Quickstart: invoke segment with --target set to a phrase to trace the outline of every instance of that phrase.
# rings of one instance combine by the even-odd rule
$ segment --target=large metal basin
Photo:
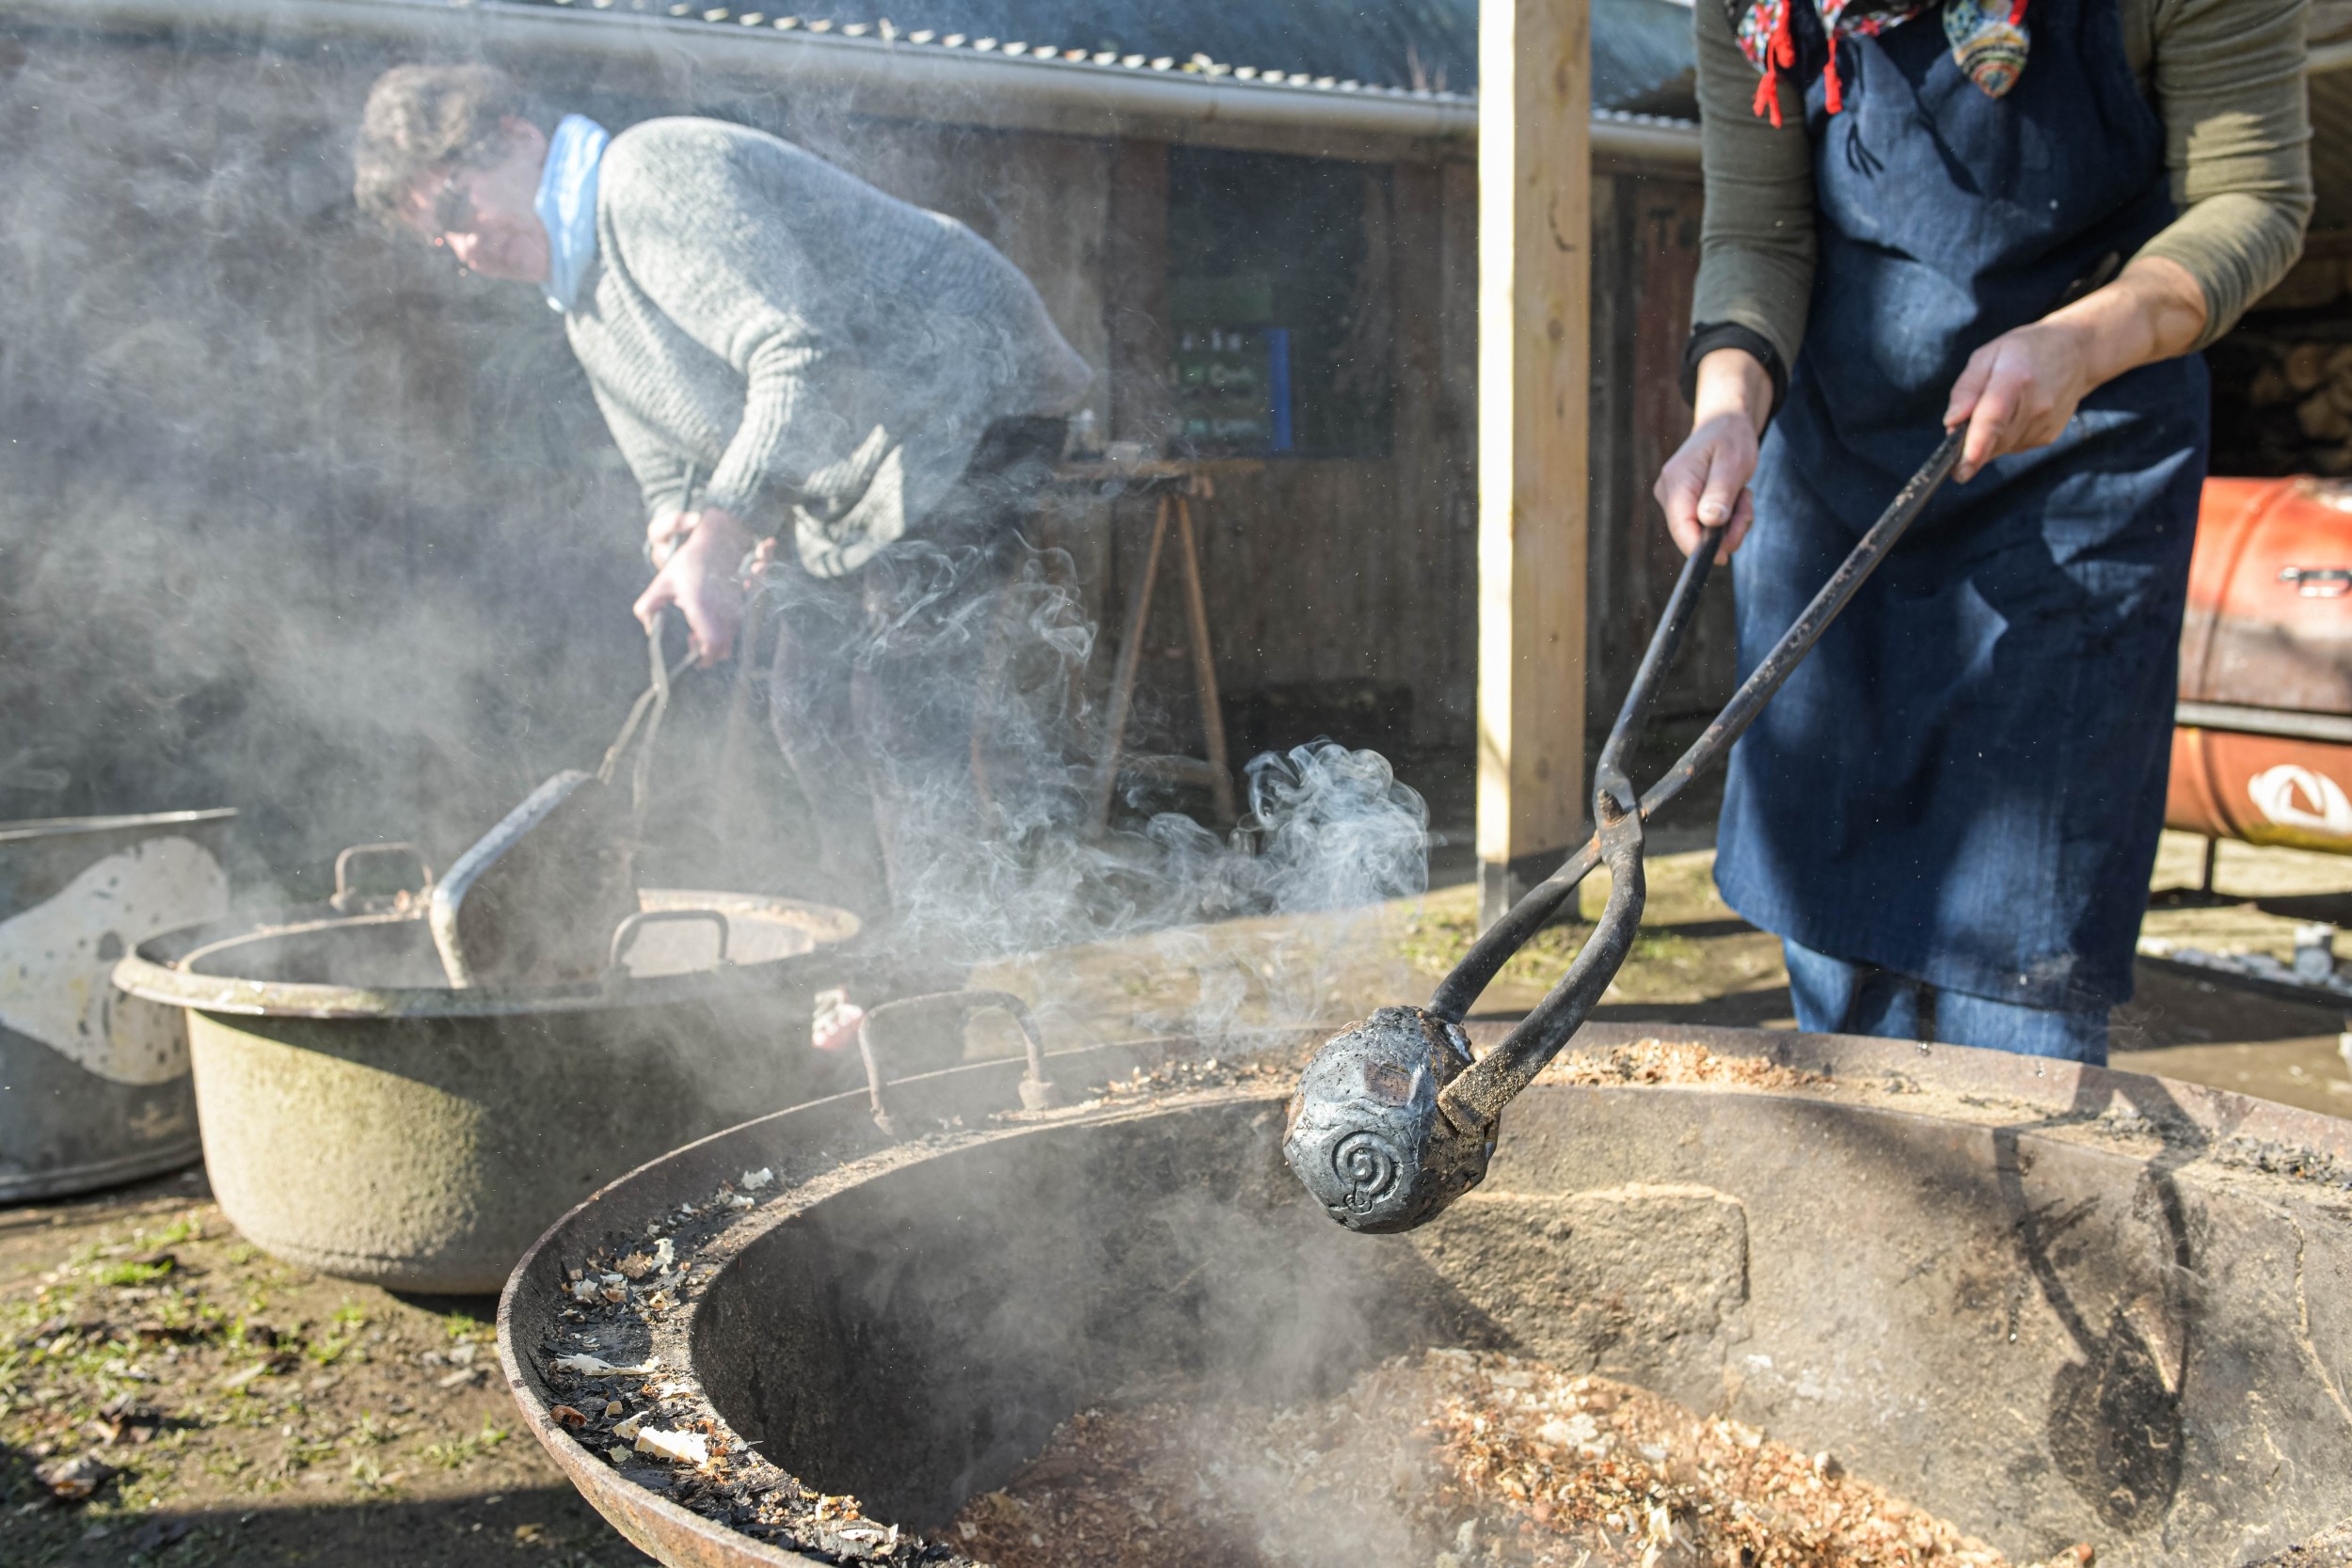
[[[144,815],[0,823],[0,1202],[54,1197],[148,1176],[194,1163],[200,1150],[185,1031],[178,1010],[118,995],[107,977],[128,949],[157,933],[223,916],[230,894],[223,852],[235,812],[219,809]]]
[[[848,982],[863,995],[890,989],[887,966],[840,949],[858,930],[853,915],[820,906],[739,895],[648,890],[646,908],[719,910],[728,919],[731,964],[715,968],[715,933],[705,926],[649,926],[612,984],[531,991],[454,990],[446,985],[426,922],[414,914],[327,916],[241,930],[183,932],[142,946],[118,969],[117,983],[134,995],[185,1008],[209,1178],[226,1213],[250,1240],[280,1258],[333,1275],[427,1293],[494,1291],[534,1236],[589,1191],[668,1148],[818,1092],[808,1042],[815,992]]]
[[[1982,1052],[1830,1037],[1677,1029],[1718,1053],[1822,1075],[1777,1088],[1712,1082],[1540,1084],[1513,1106],[1488,1182],[1423,1230],[1387,1238],[1343,1232],[1310,1202],[1280,1160],[1282,1092],[1267,1084],[1040,1115],[1013,1113],[1016,1065],[977,1065],[899,1085],[898,1127],[960,1112],[915,1145],[885,1142],[857,1098],[810,1103],[687,1147],[600,1192],[548,1231],[514,1273],[500,1310],[502,1364],[532,1428],[593,1503],[637,1545],[671,1565],[803,1561],[670,1500],[651,1462],[618,1470],[549,1420],[563,1272],[602,1246],[623,1251],[747,1168],[776,1166],[783,1191],[683,1252],[719,1264],[613,1359],[649,1352],[690,1374],[710,1417],[814,1489],[856,1494],[871,1516],[936,1531],[972,1493],[1000,1485],[1073,1409],[1162,1375],[1212,1376],[1278,1400],[1332,1388],[1377,1357],[1429,1344],[1496,1345],[1628,1379],[1819,1449],[2022,1559],[2090,1540],[2104,1565],[2225,1565],[2269,1559],[2352,1512],[2352,1124],[2170,1081]],[[1135,1058],[1122,1048],[1050,1058],[1065,1088]],[[1589,1027],[1584,1053],[1629,1041],[1638,1030]]]

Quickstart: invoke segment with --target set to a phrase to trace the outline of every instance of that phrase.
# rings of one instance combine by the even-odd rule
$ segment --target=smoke
[[[239,806],[237,877],[248,895],[310,894],[342,843],[422,836],[446,859],[545,773],[591,753],[643,671],[642,649],[625,612],[635,566],[621,519],[636,510],[578,374],[537,300],[477,284],[359,226],[348,198],[347,130],[379,58],[366,50],[314,50],[297,65],[264,51],[25,28],[0,58],[0,817]]]
[[[788,634],[770,682],[780,739],[805,777],[858,765],[849,752],[806,744],[832,723],[885,735],[882,773],[861,784],[851,811],[818,805],[808,813],[817,832],[850,836],[867,809],[884,826],[892,948],[957,971],[990,965],[1050,1012],[1120,983],[1104,966],[1135,965],[1184,983],[1178,997],[1126,996],[1147,1024],[1215,1037],[1244,1021],[1317,1017],[1355,965],[1382,904],[1426,891],[1427,807],[1379,754],[1318,740],[1247,763],[1239,820],[1223,832],[1182,812],[1147,809],[1155,785],[1136,773],[1103,818],[1103,705],[1084,676],[1097,643],[1065,553],[1025,546],[999,582],[984,552],[920,546],[898,572],[902,589],[870,585],[864,618],[846,631],[822,600],[838,592],[780,572],[771,613],[782,620],[816,618],[823,635]],[[836,641],[855,686],[849,703],[828,706],[809,694],[824,686],[821,647]],[[1092,965],[1066,958],[1074,947],[1106,956]],[[853,897],[854,879],[832,891]]]
[[[553,770],[593,765],[644,679],[644,646],[627,607],[644,583],[638,498],[553,318],[533,289],[460,276],[439,253],[386,238],[352,211],[347,144],[369,83],[408,54],[343,39],[294,43],[21,27],[0,40],[0,254],[11,284],[0,304],[0,818],[236,805],[241,901],[256,910],[319,894],[334,850],[348,843],[417,838],[442,866]],[[1136,783],[1096,832],[1101,712],[1083,673],[1099,661],[1087,573],[1101,573],[1100,514],[1033,531],[1034,549],[941,615],[910,609],[864,652],[937,688],[921,702],[975,715],[980,800],[949,776],[898,779],[914,845],[898,889],[907,944],[961,965],[1076,944],[1136,942],[1149,963],[1184,979],[1185,997],[1139,1003],[1152,1020],[1213,1032],[1248,1016],[1302,1016],[1327,1008],[1348,921],[1299,921],[1422,891],[1426,811],[1375,754],[1310,744],[1248,764],[1243,820],[1231,831],[1154,808],[1168,797]],[[1023,178],[1019,139],[945,128],[932,137],[800,103],[734,96],[718,106],[836,157],[890,190],[961,213],[1037,279],[1065,337],[1106,371],[1105,305],[1073,256],[1101,242],[1109,165],[1080,177],[1076,144],[1046,148],[1052,182]],[[722,745],[738,673],[690,674],[664,738],[648,867],[656,878],[857,902],[824,868],[835,844],[766,740],[767,649],[749,672],[758,719]],[[526,86],[615,126],[708,104],[615,89],[596,66],[532,66]],[[975,564],[947,552],[937,580],[951,594]],[[1248,941],[1190,927],[1234,921]],[[1151,741],[1148,701],[1130,741]]]
[[[1242,817],[1231,833],[1219,834],[1188,815],[1166,811],[1097,833],[1087,819],[1095,787],[1101,713],[1072,696],[1084,689],[1071,677],[1094,641],[1069,590],[1052,581],[1053,560],[1042,557],[997,599],[1021,628],[1019,657],[1068,667],[1038,679],[993,682],[984,689],[975,728],[1010,760],[991,770],[993,832],[971,842],[942,838],[907,896],[902,917],[913,932],[938,934],[964,962],[1033,947],[1111,940],[1175,924],[1342,910],[1425,892],[1427,807],[1379,754],[1318,740],[1246,763]],[[1144,801],[1148,784],[1135,780],[1121,801],[1132,809]]]

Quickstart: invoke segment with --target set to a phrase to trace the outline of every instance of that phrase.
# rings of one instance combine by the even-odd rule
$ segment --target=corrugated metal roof
[[[1295,86],[1366,87],[1467,94],[1476,87],[1477,0],[1280,0],[1274,4],[1237,4],[1231,0],[525,0],[550,8],[603,9],[648,14],[723,27],[825,31],[850,37],[884,38],[914,47],[956,48],[1253,80],[1280,80]],[[1678,108],[1692,61],[1689,7],[1671,0],[1593,0],[1594,103],[1597,108]]]

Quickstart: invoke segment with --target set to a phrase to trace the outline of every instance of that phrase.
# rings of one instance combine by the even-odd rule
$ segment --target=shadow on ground
[[[210,1511],[161,1510],[133,1518],[116,1517],[93,1524],[78,1511],[54,1506],[29,1515],[17,1513],[0,1527],[0,1558],[22,1568],[240,1568],[295,1563],[313,1568],[491,1568],[504,1563],[547,1568],[619,1568],[652,1561],[616,1535],[569,1486],[535,1488],[459,1500],[399,1501]]]

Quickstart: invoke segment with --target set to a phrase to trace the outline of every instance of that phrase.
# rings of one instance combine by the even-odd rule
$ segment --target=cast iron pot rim
[[[0,823],[0,844],[23,843],[40,839],[144,828],[194,824],[230,819],[238,815],[236,807],[220,807],[147,814],[21,819]]]
[[[625,1538],[654,1555],[621,1521],[649,1507],[653,1517],[644,1521],[665,1548],[686,1547],[691,1562],[728,1563],[748,1560],[787,1565],[822,1563],[823,1560],[776,1546],[702,1516],[627,1478],[574,1439],[549,1413],[553,1405],[538,1397],[521,1365],[513,1327],[515,1307],[539,1254],[557,1246],[565,1228],[603,1198],[724,1141],[798,1115],[852,1109],[867,1099],[862,1087],[788,1107],[697,1139],[639,1166],[584,1197],[551,1225],[518,1259],[501,1291],[495,1319],[500,1369],[535,1435],[582,1496]],[[785,1184],[698,1250],[691,1261],[726,1266],[767,1231],[803,1211],[779,1201],[806,1188],[807,1179]],[[1109,1120],[1149,1106],[1149,1101],[1125,1102],[978,1129],[951,1147],[961,1148],[1019,1132]],[[1182,1037],[1157,1037],[1049,1053],[1043,1061],[1073,1067],[1132,1053],[1197,1048],[1199,1042]],[[897,1081],[898,1087],[1026,1073],[1025,1062],[1017,1056],[972,1063]],[[702,1293],[684,1297],[666,1330],[690,1338]],[[1299,1037],[1311,1032],[1294,1028],[1240,1031],[1227,1038],[1239,1050],[1247,1040]],[[694,1398],[709,1408],[691,1366],[677,1370],[694,1382]],[[833,1172],[881,1150],[871,1150],[828,1168]],[[710,1408],[720,1428],[734,1439],[733,1427]]]
[[[1537,1086],[1611,1092],[1728,1093],[1804,1100],[1935,1121],[1984,1127],[2016,1126],[2019,1112],[2045,1115],[2029,1134],[2085,1141],[2161,1136],[2164,1123],[2102,1129],[2105,1113],[2145,1098],[2134,1085],[2152,1085],[2178,1113],[2170,1129],[2201,1131],[2217,1152],[2234,1144],[2258,1155],[2241,1174],[2259,1180],[2301,1181],[2312,1179],[2259,1163],[2265,1148],[2327,1161],[2340,1183],[2352,1188],[2352,1121],[2184,1081],[1991,1050],[1849,1036],[1655,1024],[1587,1024],[1571,1047],[1589,1052],[1645,1040],[1698,1043],[1719,1055],[1745,1056],[1824,1075],[1826,1084],[1642,1083]],[[523,1365],[513,1327],[516,1304],[540,1256],[570,1245],[569,1230],[598,1205],[652,1195],[629,1189],[658,1187],[730,1140],[751,1140],[787,1118],[836,1112],[865,1096],[859,1089],[771,1113],[682,1146],[610,1182],[575,1205],[533,1243],[511,1272],[496,1314],[499,1364],[528,1426],[583,1497],[624,1538],[669,1562],[805,1564],[821,1560],[738,1532],[628,1479],[569,1434]],[[844,1189],[834,1184],[802,1203],[789,1201],[846,1167],[904,1144],[862,1153],[787,1182],[696,1248],[691,1261],[715,1266],[657,1329],[656,1343],[691,1344],[708,1286],[760,1238]],[[1285,1093],[1237,1084],[1218,1090],[1180,1091],[1157,1100],[1113,1101],[982,1124],[915,1158],[928,1159],[1028,1133],[1110,1123],[1149,1110],[1267,1100],[1279,1104]],[[1319,1027],[1243,1030],[1209,1042],[1170,1036],[1049,1053],[1071,1068],[1141,1052],[1224,1055],[1328,1034]],[[905,1085],[1011,1073],[1023,1065],[1013,1058],[972,1063],[900,1082]],[[1888,1094],[1931,1062],[1937,1109],[1915,1110]],[[670,1374],[690,1379],[695,1402],[735,1445],[742,1439],[707,1398],[690,1360]],[[1490,1048],[1511,1025],[1477,1021],[1466,1026],[1474,1044]],[[732,1169],[737,1156],[708,1163]]]
[[[689,1001],[766,992],[785,968],[817,956],[849,954],[862,930],[862,922],[850,911],[804,900],[714,890],[647,889],[643,891],[720,900],[749,900],[770,908],[817,915],[846,932],[805,954],[656,977],[565,987],[502,990],[436,987],[359,987],[313,982],[276,982],[192,973],[178,967],[178,957],[200,945],[240,937],[263,940],[298,928],[347,928],[424,922],[422,910],[402,913],[336,914],[318,905],[274,921],[232,920],[165,932],[140,943],[116,965],[111,980],[118,989],[144,1000],[213,1015],[316,1019],[455,1019],[524,1016],[667,1006]]]

